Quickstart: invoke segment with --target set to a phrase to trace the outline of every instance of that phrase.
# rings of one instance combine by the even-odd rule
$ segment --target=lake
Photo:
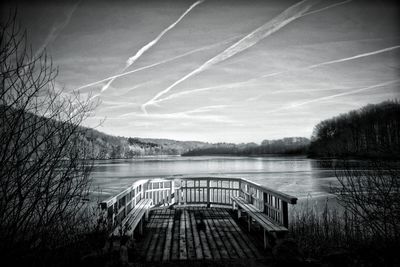
[[[300,203],[311,200],[315,202],[324,202],[328,197],[333,198],[329,193],[330,186],[337,184],[336,179],[329,160],[319,160],[309,159],[303,156],[239,157],[206,156],[192,157],[168,156],[160,156],[132,159],[104,160],[96,161],[92,172],[93,182],[93,193],[103,199],[117,193],[137,180],[145,178],[175,176],[207,176],[240,177],[246,178],[273,189],[278,190],[297,197]]]

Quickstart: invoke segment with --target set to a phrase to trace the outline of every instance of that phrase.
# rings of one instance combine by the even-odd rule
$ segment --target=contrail
[[[75,89],[75,90],[79,90],[98,84],[117,78],[121,77],[137,72],[151,68],[155,67],[162,64],[167,63],[172,61],[192,54],[210,49],[230,42],[235,39],[239,39],[239,36],[235,36],[233,37],[228,39],[214,44],[198,48],[187,52],[167,59],[139,68],[126,72],[108,77],[101,80],[84,85],[80,86],[80,87]]]
[[[335,88],[327,88],[315,89],[295,90],[279,90],[271,92],[268,93],[270,94],[293,93],[301,93],[318,92],[328,91],[343,90],[347,90],[352,88],[346,87],[340,87],[342,88],[337,87]]]
[[[66,16],[66,18],[60,23],[53,25],[53,26],[50,32],[42,45],[35,53],[33,58],[37,58],[45,49],[45,48],[57,38],[60,33],[69,23],[73,15],[80,3],[80,1],[73,5],[72,9],[70,9]]]
[[[176,98],[180,96],[203,91],[218,89],[227,88],[231,88],[258,80],[258,78],[254,78],[249,80],[237,83],[233,83],[226,85],[216,86],[197,89],[181,92],[174,94],[171,95],[165,98],[159,99],[155,97],[151,100],[146,103],[142,106],[142,110],[146,113],[145,106],[150,104],[154,104],[171,99]],[[348,0],[346,1],[345,1],[334,4],[312,11],[307,12],[300,16],[298,18],[317,13],[324,11],[328,9],[348,3],[352,1],[353,0]],[[268,75],[263,75],[262,78],[279,75],[280,74],[285,73],[287,72],[275,72],[277,73],[266,74]],[[186,78],[186,79],[190,77],[190,73]]]
[[[161,98],[153,101],[152,104],[156,104],[172,99],[180,97],[184,95],[187,95],[195,93],[213,90],[217,89],[221,89],[234,88],[240,86],[246,85],[252,82],[254,82],[260,80],[260,78],[252,78],[247,80],[239,82],[231,83],[220,85],[208,87],[199,88],[180,92],[172,94],[164,98]],[[276,73],[272,73],[261,76],[261,78],[276,76],[287,72],[274,72]]]
[[[207,61],[196,69],[175,82],[164,90],[158,93],[151,99],[149,101],[142,105],[142,110],[146,113],[146,106],[153,104],[155,100],[156,100],[187,79],[209,68],[214,65],[219,63],[253,46],[263,39],[277,31],[291,22],[305,14],[313,5],[313,0],[304,0],[290,7],[273,19],[258,28],[219,54]]]
[[[322,66],[327,65],[344,62],[361,58],[378,54],[394,50],[400,48],[400,45],[382,49],[370,52],[364,53],[349,57],[339,59],[320,63],[308,66],[302,68],[298,68],[286,71],[277,72],[264,75],[258,78],[254,78],[244,81],[215,86],[195,89],[187,91],[180,92],[172,94],[167,97],[155,100],[154,100],[152,104],[156,104],[185,95],[188,95],[194,93],[211,90],[220,89],[232,88],[245,85],[250,83],[264,78],[271,77],[283,74],[291,73],[291,72],[317,68]]]
[[[161,39],[163,35],[176,26],[189,12],[198,5],[204,2],[204,0],[202,0],[196,2],[189,7],[175,22],[165,29],[153,40],[149,43],[143,47],[133,56],[128,59],[126,63],[126,68],[127,68],[135,62],[140,56],[154,45]]]
[[[321,12],[327,10],[331,8],[352,2],[352,0],[349,0],[345,1],[333,4],[316,10],[305,13],[303,16],[305,16]]]
[[[265,114],[269,114],[284,110],[295,108],[309,104],[318,102],[331,99],[338,97],[354,94],[364,91],[365,91],[382,87],[389,85],[394,84],[400,81],[400,79],[396,79],[398,80],[394,80],[370,86],[365,87],[347,92],[331,95],[314,99],[303,102],[286,107],[284,107],[269,111],[264,113]]]
[[[190,110],[179,112],[172,113],[146,114],[135,112],[131,112],[122,114],[117,117],[119,118],[123,118],[134,115],[134,116],[147,118],[168,119],[192,119],[210,121],[229,123],[234,122],[223,115],[202,115],[202,113],[206,113],[208,112],[233,106],[234,105],[214,105],[212,106],[206,106],[197,108]]]
[[[213,90],[218,89],[224,89],[237,87],[239,86],[246,85],[252,82],[257,81],[260,79],[258,78],[252,78],[247,80],[239,82],[231,83],[220,85],[208,87],[199,88],[175,93],[163,98],[159,98],[159,99],[153,101],[152,104],[156,104],[172,99],[180,97],[185,95],[189,95],[195,93]],[[272,76],[280,74],[282,72],[277,72],[279,73],[275,73],[268,75]]]
[[[177,25],[190,11],[198,5],[204,2],[204,0],[200,0],[191,5],[177,20],[161,32],[157,37],[147,44],[140,49],[139,50],[135,55],[131,57],[126,61],[126,65],[124,69],[121,71],[123,72],[128,68],[139,58],[147,51],[159,41],[166,33]],[[108,88],[111,84],[116,78],[114,78],[109,80],[107,84],[102,88],[101,92],[102,92],[108,89]]]
[[[312,65],[306,68],[308,69],[311,69],[322,66],[337,63],[343,62],[360,58],[378,54],[394,50],[400,48],[400,44],[395,46],[379,50],[361,54],[354,56],[340,59],[336,60],[329,61],[313,65]]]
[[[235,36],[233,37],[221,42],[207,46],[202,47],[182,54],[156,63],[126,72],[108,77],[98,81],[83,85],[75,89],[78,91],[82,89],[115,79],[121,77],[137,72],[151,68],[192,54],[202,51],[207,50],[212,48],[223,44],[228,43],[233,40],[242,37],[240,36]],[[225,85],[203,88],[177,93],[161,99],[155,100],[152,104],[165,101],[170,99],[175,98],[180,96],[197,92],[211,90],[221,88],[232,87],[240,85],[243,83],[253,82],[251,81],[258,79],[256,78],[253,79],[235,84],[236,83]],[[346,1],[331,5],[314,11],[308,12],[303,15],[304,16],[320,12],[330,8],[344,4],[353,1],[351,0]],[[273,76],[286,72],[281,72],[277,73],[268,74],[261,77]],[[99,94],[93,96],[93,98],[99,96]],[[111,84],[109,82],[108,86]]]
[[[313,92],[332,91],[341,91],[351,89],[347,87],[342,87],[344,88],[330,88],[316,89],[298,90],[280,90],[269,92],[265,92],[256,96],[252,97],[249,98],[245,100],[247,102],[254,101],[258,100],[267,95],[285,93],[306,93]]]

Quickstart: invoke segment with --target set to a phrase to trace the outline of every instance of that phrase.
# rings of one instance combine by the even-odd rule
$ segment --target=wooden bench
[[[248,231],[250,231],[251,225],[251,220],[253,219],[263,228],[264,232],[264,249],[269,245],[267,234],[267,232],[271,234],[276,239],[284,237],[288,231],[288,229],[269,218],[267,215],[259,210],[253,205],[241,197],[232,196],[231,198],[233,203],[233,208],[235,211],[235,205],[239,206],[238,207],[238,218],[242,217],[241,216],[241,209],[246,212],[248,219]]]
[[[139,224],[139,230],[142,235],[143,231],[143,218],[148,221],[149,211],[152,204],[152,200],[150,199],[141,199],[136,205],[127,215],[122,221],[120,225],[121,226],[116,227],[112,233],[112,235],[117,236],[122,232],[119,231],[127,229],[125,233],[123,233],[129,236],[133,235],[135,229]],[[123,227],[123,229],[120,228]]]

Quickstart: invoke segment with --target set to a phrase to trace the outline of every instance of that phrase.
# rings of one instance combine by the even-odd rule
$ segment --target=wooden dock
[[[191,207],[178,208],[174,209],[156,209],[151,212],[150,219],[146,227],[145,234],[145,238],[140,242],[136,244],[138,253],[140,258],[148,262],[183,260],[224,260],[231,259],[235,260],[239,259],[261,259],[265,258],[262,247],[243,230],[233,218],[227,209],[223,208]]]
[[[130,186],[118,194],[100,203],[102,211],[101,216],[106,219],[106,224],[111,233],[110,238],[120,240],[127,238],[134,247],[132,256],[128,260],[139,266],[148,266],[148,262],[152,266],[200,266],[265,266],[265,262],[270,256],[265,248],[271,248],[277,238],[282,238],[279,232],[287,233],[288,223],[288,204],[295,205],[297,198],[242,178],[210,177],[171,177],[140,180],[135,182]],[[152,203],[148,207],[143,203]],[[150,218],[145,217],[149,212]],[[144,226],[144,235],[141,234]],[[242,212],[246,215],[241,217]]]

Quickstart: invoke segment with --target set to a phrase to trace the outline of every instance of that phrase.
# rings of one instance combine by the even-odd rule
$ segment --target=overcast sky
[[[320,121],[368,104],[398,98],[400,53],[399,7],[386,1],[295,1],[207,0],[200,2],[186,0],[132,1],[83,1],[23,2],[19,3],[19,17],[28,30],[29,37],[36,52],[46,47],[60,69],[57,85],[67,92],[77,90],[84,94],[91,93],[94,101],[101,101],[94,116],[86,121],[87,126],[97,125],[102,118],[107,117],[98,130],[115,135],[220,142],[257,142],[291,136],[310,137],[314,126]]]

